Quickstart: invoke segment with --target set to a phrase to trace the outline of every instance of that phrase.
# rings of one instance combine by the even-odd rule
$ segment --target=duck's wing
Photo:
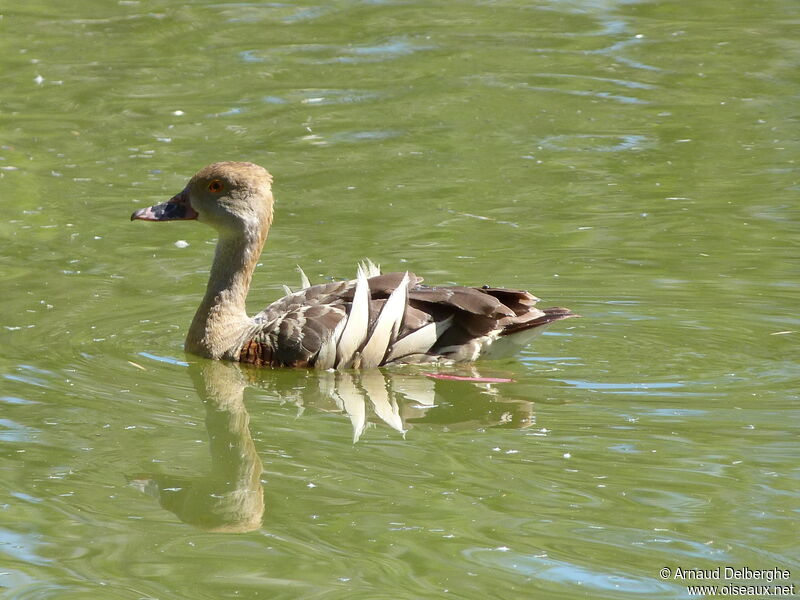
[[[273,303],[255,317],[256,329],[239,351],[239,360],[260,365],[329,368],[366,368],[392,363],[475,360],[481,353],[507,346],[514,350],[528,342],[530,337],[554,321],[576,315],[565,309],[558,308],[541,310],[535,307],[537,298],[526,291],[487,287],[431,287],[422,285],[422,279],[411,273],[392,273],[368,277],[368,270],[360,267],[358,279],[312,286],[286,296]]]
[[[422,280],[412,274],[396,273],[367,277],[377,271],[373,264],[369,263],[359,269],[359,277],[354,280],[329,283],[307,287],[277,300],[254,317],[255,327],[237,354],[239,361],[261,365],[330,368],[341,368],[383,365],[388,345],[396,340],[407,306],[406,290],[409,284],[417,285]]]

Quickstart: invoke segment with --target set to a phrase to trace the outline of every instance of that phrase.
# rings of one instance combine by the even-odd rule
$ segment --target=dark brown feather
[[[409,295],[410,300],[432,304],[437,304],[475,314],[493,317],[498,319],[504,316],[515,316],[513,310],[503,304],[495,297],[486,293],[482,290],[477,288],[457,287],[433,287],[421,286],[410,290]]]
[[[252,338],[246,342],[240,351],[239,356],[239,362],[261,366],[273,366],[272,353],[272,348],[267,344],[259,342]]]
[[[536,304],[539,299],[528,292],[523,290],[516,290],[484,286],[478,290],[498,299],[503,305],[509,308],[518,316],[527,313]]]
[[[505,326],[499,335],[512,335],[532,328],[544,326],[556,321],[572,317],[580,317],[566,308],[560,307],[550,307],[542,309],[545,314],[537,318],[528,321],[513,323]]]

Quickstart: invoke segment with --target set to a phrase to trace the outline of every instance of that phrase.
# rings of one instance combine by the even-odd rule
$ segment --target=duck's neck
[[[254,270],[266,238],[266,231],[247,231],[236,235],[220,233],[205,295],[194,317],[185,342],[186,351],[211,358],[232,358],[226,354],[232,352],[244,341],[243,337],[252,329],[253,321],[246,314],[246,299]]]

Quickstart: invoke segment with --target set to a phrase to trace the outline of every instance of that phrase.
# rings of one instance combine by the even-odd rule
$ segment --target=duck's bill
[[[181,192],[166,202],[137,210],[131,216],[131,220],[159,221],[174,220],[186,220],[197,219],[198,213],[194,210],[189,202],[185,192]]]

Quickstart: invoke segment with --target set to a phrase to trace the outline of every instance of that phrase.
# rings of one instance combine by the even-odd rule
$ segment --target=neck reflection
[[[243,401],[243,393],[247,384],[242,373],[235,364],[218,361],[205,361],[188,366],[196,390],[206,409],[205,423],[210,443],[211,469],[209,475],[196,477],[165,474],[137,475],[131,478],[131,483],[146,493],[157,498],[162,506],[186,523],[211,531],[245,532],[260,528],[264,511],[264,497],[261,483],[262,463],[256,451],[249,429],[250,418]]]

